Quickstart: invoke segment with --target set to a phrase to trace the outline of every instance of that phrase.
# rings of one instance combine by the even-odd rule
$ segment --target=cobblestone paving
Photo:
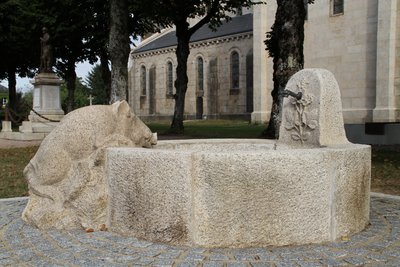
[[[101,232],[87,233],[83,231],[63,231],[57,230],[41,231],[27,225],[20,219],[21,213],[26,204],[27,200],[0,201],[0,266],[150,266],[180,266],[184,267],[197,266],[210,267],[273,266],[277,267],[296,266],[304,267],[327,266],[400,266],[400,199],[371,197],[371,224],[365,231],[353,236],[348,240],[322,244],[295,246],[239,249],[209,249],[172,246],[144,241],[131,237],[122,237],[109,232]]]

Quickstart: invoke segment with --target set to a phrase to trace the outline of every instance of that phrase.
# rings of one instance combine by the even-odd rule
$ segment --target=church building
[[[368,135],[386,135],[388,131],[400,133],[399,120],[400,122],[400,3],[396,0],[319,0],[312,4],[308,5],[304,46],[305,68],[326,68],[334,74],[341,90],[344,120],[348,134],[354,134],[368,142]],[[237,118],[250,118],[255,123],[266,123],[269,119],[272,99],[270,94],[273,88],[272,75],[272,60],[265,49],[266,32],[270,31],[275,19],[276,1],[268,1],[267,5],[256,5],[250,10],[244,10],[242,15],[234,16],[230,22],[224,23],[215,33],[205,25],[191,39],[188,67],[189,82],[186,97],[185,114],[188,119]],[[148,38],[131,52],[129,73],[130,81],[130,102],[136,114],[145,119],[171,119],[174,110],[173,85],[175,78],[176,58],[175,54],[176,40],[174,29],[167,29]]]
[[[253,32],[253,14],[250,13],[233,17],[232,20],[219,27],[217,31],[213,31],[206,25],[201,28],[192,36],[190,46],[190,54],[188,60],[188,73],[189,81],[186,96],[185,115],[187,119],[219,118],[250,118],[253,107]],[[177,43],[174,29],[168,29],[147,39],[136,49],[132,51],[130,59],[130,101],[136,114],[147,119],[170,119],[173,114],[175,101],[173,96],[175,92],[174,83],[176,76],[175,70],[177,66],[177,61],[175,53],[175,48]]]

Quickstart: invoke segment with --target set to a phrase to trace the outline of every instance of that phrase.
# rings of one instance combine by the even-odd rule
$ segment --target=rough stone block
[[[138,148],[109,148],[107,155],[107,168],[110,193],[109,219],[108,223],[110,230],[134,235],[150,240],[162,242],[210,247],[239,247],[315,243],[329,241],[361,231],[369,222],[370,146],[349,144],[315,149],[275,149],[274,141],[258,140],[181,140],[179,141],[162,141],[150,150]]]
[[[304,69],[291,77],[285,88],[295,93],[302,92],[302,97],[299,101],[290,96],[286,98],[283,103],[282,121],[280,130],[279,143],[293,147],[297,147],[316,146],[316,147],[343,144],[348,143],[345,133],[339,87],[332,73],[324,69]]]

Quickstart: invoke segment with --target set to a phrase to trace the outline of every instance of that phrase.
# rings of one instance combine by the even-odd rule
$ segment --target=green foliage
[[[25,94],[19,93],[19,95],[20,95],[17,108],[18,108],[18,112],[21,122],[23,121],[21,120],[27,120],[31,110],[33,102],[33,90],[30,90],[30,91],[23,93]]]
[[[154,21],[162,24],[163,27],[173,25],[178,26],[187,23],[188,19],[199,17],[203,18],[195,25],[190,30],[192,34],[198,30],[203,25],[208,23],[212,29],[215,29],[225,21],[230,19],[232,14],[236,14],[241,7],[249,7],[255,4],[265,3],[262,1],[240,0],[180,0],[176,1],[164,0],[158,0],[154,1],[136,1],[140,7],[137,7],[141,13],[151,12],[147,16],[151,14]]]
[[[13,68],[22,77],[28,76],[32,77],[35,66],[39,61],[39,49],[38,38],[34,40],[35,31],[32,27],[32,23],[35,19],[30,10],[29,0],[9,0],[0,2],[0,78],[8,78],[8,71]]]
[[[39,62],[39,58],[38,54],[40,50],[35,48],[39,46],[35,43],[33,37],[35,33],[31,26],[34,20],[29,8],[30,8],[28,0],[9,0],[0,2],[0,79],[7,78],[8,80],[9,98],[9,105],[13,110],[17,109],[16,75],[23,77],[27,76],[32,77],[35,69],[35,65]]]
[[[257,125],[251,124],[247,121],[216,120],[203,120],[199,121],[189,121],[185,122],[185,134],[181,137],[188,138],[259,138],[262,132],[265,127],[264,125]],[[161,136],[166,135],[166,136],[170,135],[170,131],[169,126],[167,122],[150,122],[146,123],[153,132],[157,132]]]
[[[77,78],[79,79],[76,79],[75,90],[75,101],[74,105],[76,109],[82,107],[87,106],[89,105],[89,101],[88,99],[90,92],[89,88],[85,85],[82,82],[81,78]],[[68,101],[68,90],[66,86],[62,84],[60,94],[61,92],[61,98],[62,108],[65,112],[67,111]]]
[[[248,7],[252,5],[252,1],[242,0],[205,0],[201,1],[197,0],[191,0],[187,1],[183,0],[179,1],[174,1],[163,0],[159,1],[153,1],[153,3],[157,5],[159,12],[157,13],[163,16],[171,18],[173,21],[177,21],[183,18],[194,18],[198,16],[210,16],[210,21],[217,23],[222,19],[229,17],[227,12],[231,12],[236,13],[237,8],[244,7]],[[185,17],[180,17],[183,15]]]
[[[107,91],[105,82],[103,80],[101,66],[97,64],[92,69],[89,73],[87,78],[86,79],[86,83],[89,90],[89,93],[94,97],[93,102],[93,104],[108,104],[108,100],[109,96],[107,96]]]
[[[23,94],[23,97],[24,101],[28,102],[26,103],[31,103],[32,106],[33,100],[33,89],[32,89],[28,91]]]

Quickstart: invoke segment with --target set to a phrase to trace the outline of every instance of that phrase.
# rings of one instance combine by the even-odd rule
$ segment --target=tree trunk
[[[127,0],[110,0],[110,16],[111,20],[109,42],[109,48],[111,63],[111,87],[110,102],[113,103],[120,100],[128,100],[128,61],[130,49],[129,42],[128,15],[128,4]]]
[[[67,101],[67,114],[75,109],[75,98],[76,80],[77,76],[75,70],[75,63],[69,63],[67,67],[66,74],[66,84],[68,92]],[[76,62],[74,61],[69,61],[72,62]]]
[[[102,51],[100,56],[101,70],[101,74],[104,85],[105,92],[106,98],[106,103],[110,103],[111,91],[111,72],[110,72],[108,64],[109,64],[109,59],[107,53],[104,51]]]
[[[304,0],[277,0],[277,9],[275,17],[275,22],[272,27],[272,31],[267,34],[267,39],[265,42],[270,55],[273,57],[273,77],[274,87],[271,93],[273,100],[269,124],[263,135],[268,138],[279,139],[279,131],[281,119],[281,112],[283,99],[282,92],[291,76],[303,68],[304,62],[303,50],[304,34],[304,23],[306,15],[306,6]]]
[[[176,133],[183,133],[184,128],[183,124],[183,120],[185,103],[185,96],[187,89],[188,82],[187,69],[187,62],[190,51],[189,46],[190,36],[189,29],[189,25],[186,21],[176,24],[176,34],[178,43],[176,50],[176,55],[178,64],[176,70],[177,78],[175,82],[176,93],[175,98],[175,105],[174,114],[171,126],[171,132]]]
[[[13,66],[9,67],[8,68],[8,81],[9,97],[9,101],[8,106],[15,114],[17,111],[17,103],[16,84],[16,68]]]

